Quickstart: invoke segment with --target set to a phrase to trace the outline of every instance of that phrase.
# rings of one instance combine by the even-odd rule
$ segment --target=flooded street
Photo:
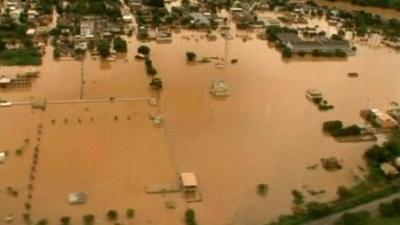
[[[367,108],[389,109],[391,101],[400,101],[399,76],[400,54],[387,48],[358,45],[357,55],[344,60],[301,58],[283,61],[280,53],[260,40],[243,41],[237,38],[227,42],[219,36],[216,42],[208,42],[202,33],[182,31],[171,44],[148,43],[153,63],[164,83],[159,107],[152,107],[146,101],[56,104],[48,104],[46,111],[32,110],[28,104],[0,109],[0,148],[11,153],[6,163],[0,165],[1,190],[10,185],[19,191],[17,199],[0,191],[0,219],[12,213],[16,216],[15,224],[22,222],[31,158],[38,135],[36,129],[40,123],[44,129],[40,137],[40,148],[31,213],[34,220],[46,218],[55,223],[63,216],[72,216],[72,221],[80,222],[83,214],[94,213],[99,224],[106,224],[106,213],[110,208],[120,211],[122,224],[156,224],[161,225],[182,224],[185,208],[196,209],[199,224],[220,225],[260,225],[292,210],[292,189],[302,190],[307,200],[327,201],[335,198],[337,186],[354,184],[353,174],[360,174],[358,167],[364,164],[362,157],[364,150],[374,143],[339,143],[321,131],[323,121],[339,119],[346,124],[363,123],[358,111]],[[79,99],[81,95],[81,71],[83,71],[83,98],[138,97],[149,97],[155,94],[149,87],[150,78],[146,75],[144,62],[135,60],[134,55],[139,43],[131,37],[126,59],[103,63],[88,56],[83,63],[71,60],[53,61],[50,47],[45,56],[40,76],[29,88],[0,92],[2,98],[15,102],[27,101],[33,97],[42,97],[48,100]],[[184,203],[181,193],[149,195],[145,193],[146,185],[154,184],[178,183],[177,173],[188,171],[196,173],[203,201],[196,203]],[[185,53],[192,50],[199,56],[228,57],[225,69],[217,69],[214,64],[187,64]],[[333,111],[322,112],[305,98],[305,89],[318,88],[335,108]],[[224,78],[231,84],[231,96],[224,99],[214,98],[209,93],[210,81]],[[336,172],[326,172],[320,165],[314,170],[306,170],[310,166],[320,163],[320,159],[332,156],[342,159],[344,168]],[[67,202],[67,194],[81,190],[88,194],[88,204],[70,207]],[[255,192],[259,183],[269,184],[269,195],[262,197]],[[161,127],[154,126],[148,115],[163,114],[164,122]],[[12,152],[22,145],[27,138],[31,141],[24,155],[17,156]],[[131,221],[126,221],[123,215],[125,208],[134,208],[137,216]],[[14,74],[23,68],[0,67],[1,74]],[[326,190],[325,194],[314,196],[308,194],[304,187],[317,191]],[[165,209],[165,201],[176,201],[176,209]],[[359,72],[359,78],[348,78],[347,72]],[[237,65],[228,62],[234,58],[238,59]]]

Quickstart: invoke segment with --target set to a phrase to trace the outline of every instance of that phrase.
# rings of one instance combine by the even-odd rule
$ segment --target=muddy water
[[[34,195],[32,214],[35,219],[47,218],[54,222],[66,214],[79,223],[83,214],[92,213],[104,224],[106,210],[114,208],[121,212],[128,207],[136,209],[137,217],[132,222],[120,221],[129,224],[181,224],[185,207],[196,208],[200,224],[262,224],[282,213],[290,212],[292,198],[290,193],[293,188],[303,191],[308,200],[328,200],[335,197],[337,186],[353,184],[353,174],[359,174],[357,166],[364,165],[360,155],[372,143],[339,144],[321,132],[322,121],[341,118],[346,124],[360,123],[359,110],[368,107],[387,109],[391,100],[400,101],[399,79],[397,72],[400,68],[400,55],[392,50],[359,45],[357,56],[344,60],[314,60],[308,58],[283,61],[279,53],[260,40],[244,41],[237,39],[227,42],[220,38],[214,42],[207,42],[201,33],[182,31],[171,44],[150,43],[152,60],[164,82],[160,108],[151,107],[145,102],[49,105],[44,113],[34,112],[27,106],[16,106],[1,110],[0,137],[1,149],[16,149],[26,137],[35,138],[37,124],[43,124],[40,159]],[[30,89],[1,92],[1,97],[15,101],[24,101],[35,95],[51,99],[76,99],[80,97],[81,71],[83,71],[83,98],[136,97],[147,97],[153,94],[148,88],[149,79],[145,74],[143,63],[132,59],[139,44],[132,38],[127,57],[111,63],[102,63],[89,57],[82,63],[73,61],[52,62],[51,54],[46,55],[40,78],[35,81]],[[196,172],[203,198],[201,203],[185,204],[180,194],[164,195],[146,195],[144,191],[146,184],[176,183],[176,172],[191,171]],[[1,191],[6,186],[16,186],[24,194],[31,154],[26,154],[19,158],[13,157],[4,165],[0,165]],[[194,51],[199,56],[214,56],[239,59],[234,66],[227,61],[225,69],[216,69],[214,63],[193,65],[185,63],[185,51]],[[307,88],[319,88],[335,107],[335,111],[321,112],[304,97]],[[21,214],[25,197],[15,199],[0,192],[0,209],[0,218],[10,213]],[[232,95],[225,99],[212,98],[207,91],[212,79],[226,79],[231,85]],[[344,169],[330,174],[319,167],[313,171],[305,168],[318,163],[321,157],[337,156],[343,160]],[[89,203],[83,206],[71,207],[66,202],[66,194],[75,191],[85,191],[89,196]],[[166,120],[162,128],[154,127],[148,116],[160,110]],[[268,183],[271,191],[264,199],[255,193],[258,183]],[[303,189],[304,185],[315,191],[326,190],[326,194],[312,197]],[[177,202],[177,210],[166,210],[163,204],[170,200]],[[10,74],[23,69],[2,67],[1,72]],[[359,72],[359,78],[347,78],[347,72]]]

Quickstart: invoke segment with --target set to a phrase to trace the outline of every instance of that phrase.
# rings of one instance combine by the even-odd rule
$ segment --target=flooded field
[[[305,58],[295,58],[289,61],[282,60],[279,52],[260,40],[243,41],[239,39],[225,41],[220,36],[216,42],[207,42],[202,33],[182,31],[171,44],[149,43],[153,62],[164,82],[159,106],[151,107],[146,100],[119,102],[48,104],[46,111],[32,110],[28,104],[0,109],[0,149],[11,151],[7,162],[0,165],[0,219],[12,213],[16,218],[14,224],[22,223],[33,150],[40,143],[39,159],[35,174],[31,213],[33,220],[48,218],[53,224],[62,216],[71,216],[73,221],[80,222],[83,214],[93,213],[100,224],[105,224],[107,210],[114,209],[120,211],[122,224],[183,224],[184,209],[195,208],[200,224],[218,225],[237,224],[259,225],[275,218],[280,214],[290,212],[292,205],[291,189],[301,190],[308,200],[326,201],[335,198],[338,185],[352,185],[354,174],[360,174],[358,166],[363,165],[362,154],[371,143],[340,144],[321,132],[322,123],[327,120],[338,119],[350,124],[363,122],[359,114],[360,109],[376,107],[386,111],[390,102],[400,100],[399,54],[387,48],[358,45],[357,55],[346,60],[329,60]],[[40,76],[29,88],[0,92],[2,98],[12,101],[27,101],[32,97],[44,97],[48,100],[123,97],[147,98],[155,94],[147,87],[150,80],[145,73],[145,64],[133,58],[139,43],[131,38],[127,57],[107,64],[89,57],[83,62],[65,60],[54,62],[50,53],[45,56]],[[190,170],[196,174],[204,201],[187,204],[180,193],[157,195],[145,194],[145,185],[156,184],[177,183],[177,173]],[[194,51],[199,56],[213,56],[239,59],[237,64],[230,64],[228,60],[224,69],[216,69],[214,63],[192,65],[186,62],[186,51]],[[334,111],[322,112],[304,97],[307,88],[319,88],[334,107]],[[224,99],[213,98],[209,93],[210,82],[215,79],[225,79],[231,84],[231,96]],[[321,158],[331,156],[342,158],[344,168],[337,172],[326,172],[320,166],[311,171],[305,168],[319,163]],[[80,206],[69,206],[66,199],[69,192],[83,191],[88,194],[88,203]],[[267,196],[261,197],[255,192],[258,183],[268,183],[270,190]],[[148,115],[163,114],[164,122],[161,127],[154,126]],[[136,218],[127,222],[123,215],[125,208],[135,208]],[[28,147],[22,156],[16,156],[13,151],[24,144],[25,139],[29,139]],[[3,191],[9,185],[19,191],[18,197],[12,197]],[[1,74],[13,74],[22,68],[1,67]],[[316,191],[325,190],[325,194],[313,196],[306,193],[305,187]],[[165,201],[176,201],[176,209],[165,209]],[[348,78],[347,72],[359,72],[359,78]],[[40,124],[42,128],[40,135],[36,129]]]

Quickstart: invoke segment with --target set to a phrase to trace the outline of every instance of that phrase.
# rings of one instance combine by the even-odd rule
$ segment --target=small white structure
[[[149,104],[152,106],[156,106],[158,103],[157,98],[153,96],[149,98]]]
[[[11,78],[5,76],[1,76],[0,79],[0,85],[9,84],[11,82]]]
[[[323,96],[320,90],[316,89],[307,89],[306,92],[306,97],[311,100],[320,99],[324,98],[323,97]]]
[[[0,107],[7,107],[12,106],[12,102],[3,100],[0,100]]]
[[[399,174],[399,171],[392,165],[388,163],[382,163],[380,166],[380,168],[382,171],[386,176],[391,176],[389,177],[395,176]]]
[[[182,172],[184,173],[180,173],[180,178],[183,190],[184,191],[191,191],[197,188],[198,184],[197,180],[194,173],[192,172]]]
[[[162,123],[163,119],[161,115],[156,115],[155,117],[154,115],[153,122],[154,124],[159,125]]]
[[[378,109],[371,109],[370,112],[372,117],[371,119],[382,128],[393,128],[397,126],[398,125],[397,121],[387,114],[382,112]]]
[[[202,197],[200,191],[198,187],[198,182],[193,172],[183,172],[179,174],[182,191],[186,202],[194,202],[201,201]]]
[[[0,163],[4,163],[6,161],[7,153],[5,152],[0,152]]]
[[[33,28],[29,28],[28,30],[27,28],[26,35],[31,36],[33,36],[36,32],[37,31]]]
[[[86,203],[87,199],[87,197],[85,193],[81,192],[73,192],[68,195],[68,201],[71,205],[78,204],[82,204]]]
[[[214,96],[221,97],[225,97],[230,95],[230,88],[228,84],[225,80],[215,80],[211,82],[211,84],[210,93],[214,95]]]

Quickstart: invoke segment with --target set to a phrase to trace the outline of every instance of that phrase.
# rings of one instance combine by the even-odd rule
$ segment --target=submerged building
[[[312,40],[304,40],[299,37],[296,33],[278,33],[277,36],[279,42],[290,49],[293,53],[297,53],[301,52],[310,53],[314,51],[329,52],[334,52],[338,50],[348,53],[351,52],[351,46],[349,42],[345,40],[334,40],[324,37],[319,37]]]

